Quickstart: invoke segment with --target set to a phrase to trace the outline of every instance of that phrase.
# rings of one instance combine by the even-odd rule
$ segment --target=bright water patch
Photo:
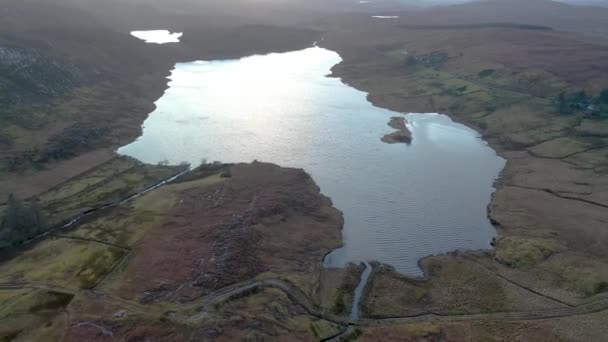
[[[344,84],[339,79],[326,77],[332,67],[341,61],[339,54],[316,47],[300,51],[249,57],[237,60],[203,61],[177,64],[170,77],[170,87],[156,103],[157,108],[144,123],[143,135],[132,144],[122,147],[119,152],[150,163],[166,160],[174,164],[185,161],[197,166],[202,160],[232,162],[266,161],[289,167],[303,168],[310,173],[324,194],[332,198],[335,206],[344,212],[343,247],[330,254],[325,261],[328,266],[341,266],[349,262],[377,260],[395,266],[398,271],[411,275],[421,274],[416,262],[422,257],[453,250],[487,248],[495,232],[485,214],[493,189],[493,181],[505,163],[473,130],[452,121],[443,114],[407,114],[414,140],[411,145],[386,145],[379,139],[393,130],[387,126],[390,117],[401,114],[372,106],[366,99],[366,94]]]
[[[379,19],[397,19],[400,17],[398,16],[382,15],[374,15],[376,16],[372,16],[372,18]]]
[[[167,30],[150,30],[146,31],[132,31],[131,35],[135,37],[145,41],[147,43],[154,43],[158,44],[173,43],[180,42],[179,38],[184,34],[180,32],[175,32],[173,33]]]

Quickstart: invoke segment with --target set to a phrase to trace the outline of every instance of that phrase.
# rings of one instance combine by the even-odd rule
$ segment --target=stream
[[[118,206],[131,200],[142,196],[147,193],[152,191],[164,185],[172,182],[190,171],[190,168],[186,166],[179,172],[165,179],[159,181],[149,186],[138,192],[129,195],[123,198],[113,202],[101,205],[97,207],[84,211],[44,232],[17,244],[11,247],[26,245],[30,243],[55,233],[55,232],[74,227],[78,224],[85,218],[100,211]]]

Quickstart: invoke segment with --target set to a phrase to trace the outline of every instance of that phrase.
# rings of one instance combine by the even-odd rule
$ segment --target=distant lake
[[[342,60],[337,53],[316,46],[300,51],[248,57],[236,60],[198,61],[177,64],[170,77],[170,87],[156,103],[157,108],[144,123],[142,136],[132,143],[119,149],[119,153],[135,157],[145,162],[156,163],[165,160],[175,164],[185,161],[197,166],[201,161],[246,162],[256,160],[275,163],[282,166],[302,168],[311,174],[323,193],[332,199],[336,207],[344,212],[343,247],[331,253],[326,260],[327,266],[341,266],[349,262],[377,260],[391,265],[404,274],[419,275],[418,260],[425,256],[460,249],[487,249],[496,232],[485,215],[493,190],[493,182],[505,163],[474,131],[440,114],[404,114],[413,135],[413,143],[389,145],[380,141],[382,136],[393,131],[387,124],[390,118],[402,114],[375,107],[366,100],[366,94],[346,85],[336,78],[326,77],[332,67]]]
[[[173,33],[167,30],[150,30],[146,31],[132,31],[131,35],[144,41],[148,43],[162,44],[171,43],[176,43],[180,41],[179,39],[184,33],[175,32]]]

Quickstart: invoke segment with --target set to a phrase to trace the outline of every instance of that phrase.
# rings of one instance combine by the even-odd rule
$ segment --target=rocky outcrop
[[[385,135],[382,139],[382,141],[389,144],[400,143],[410,144],[412,141],[412,135],[409,129],[407,128],[405,119],[401,117],[392,117],[388,125],[398,131]]]

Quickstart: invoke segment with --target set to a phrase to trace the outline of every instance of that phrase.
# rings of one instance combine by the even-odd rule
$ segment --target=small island
[[[411,144],[412,140],[412,135],[410,131],[407,127],[405,118],[401,117],[391,117],[391,118],[388,124],[390,127],[396,129],[397,131],[385,135],[381,140],[386,143],[391,144],[400,143]]]

